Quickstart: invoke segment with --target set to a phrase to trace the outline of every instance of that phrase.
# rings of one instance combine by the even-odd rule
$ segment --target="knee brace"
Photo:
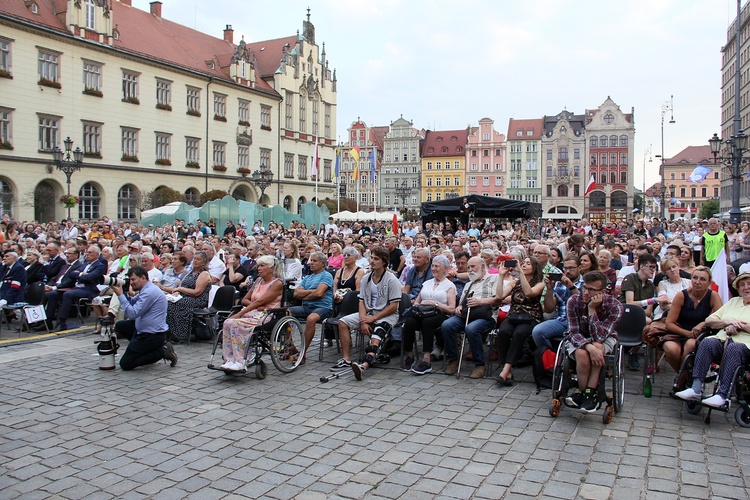
[[[365,361],[371,366],[373,365],[377,356],[379,350],[379,346],[368,345],[365,349]]]

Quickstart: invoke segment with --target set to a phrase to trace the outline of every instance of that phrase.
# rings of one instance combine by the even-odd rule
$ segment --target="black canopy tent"
[[[462,217],[461,208],[464,203],[464,198],[468,198],[468,203],[473,205],[473,218],[515,219],[519,218],[528,219],[541,217],[542,211],[541,204],[532,202],[511,200],[502,198],[474,195],[463,197],[458,197],[432,202],[422,202],[420,210],[420,217],[423,222],[443,221],[446,217],[460,220]]]

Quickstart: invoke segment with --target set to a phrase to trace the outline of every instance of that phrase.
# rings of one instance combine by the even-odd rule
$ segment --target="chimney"
[[[155,16],[161,18],[162,16],[162,2],[157,0],[150,2],[150,13]]]
[[[119,0],[120,2],[121,3],[125,5],[132,6],[132,0]]]
[[[226,27],[224,31],[224,37],[223,35],[224,40],[231,44],[233,44],[233,30],[232,25],[226,25]]]

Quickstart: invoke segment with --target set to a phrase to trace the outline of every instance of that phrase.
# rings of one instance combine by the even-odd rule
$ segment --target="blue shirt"
[[[557,282],[552,290],[557,300],[557,321],[567,324],[567,310],[566,310],[568,301],[572,295],[572,292],[561,282]],[[578,281],[573,285],[580,291],[582,289],[583,279],[580,275]]]
[[[326,291],[323,297],[319,299],[307,300],[304,301],[304,305],[311,308],[318,308],[333,309],[333,289],[334,285],[333,276],[327,271],[323,271],[316,274],[311,274],[303,277],[299,286],[305,290],[316,290],[321,283],[327,285]]]
[[[133,297],[129,297],[123,293],[119,297],[121,307],[126,318],[135,319],[135,327],[137,334],[149,334],[166,332],[169,329],[166,321],[167,315],[167,300],[165,294],[151,282],[147,281],[143,288]]]

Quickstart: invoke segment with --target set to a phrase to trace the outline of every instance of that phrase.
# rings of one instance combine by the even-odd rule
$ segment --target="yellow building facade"
[[[421,201],[437,201],[466,195],[466,148],[469,130],[436,131],[426,131],[421,162]]]

